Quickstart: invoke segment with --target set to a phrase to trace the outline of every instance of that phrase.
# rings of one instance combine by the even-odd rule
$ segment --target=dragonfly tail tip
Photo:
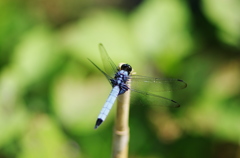
[[[97,127],[100,126],[103,121],[102,119],[98,118],[95,125],[94,129],[95,129],[99,128]]]

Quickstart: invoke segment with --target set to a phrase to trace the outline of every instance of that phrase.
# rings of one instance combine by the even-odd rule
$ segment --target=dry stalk
[[[118,96],[119,98],[117,101],[117,112],[116,116],[114,132],[113,145],[112,154],[112,158],[127,158],[128,156],[128,145],[130,136],[129,135],[129,127],[128,123],[129,117],[130,97],[130,89],[123,94]]]

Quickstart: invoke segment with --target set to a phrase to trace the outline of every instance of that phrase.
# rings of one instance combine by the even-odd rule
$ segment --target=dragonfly
[[[98,117],[94,128],[97,129],[102,123],[106,118],[110,111],[117,97],[122,94],[129,90],[138,94],[145,98],[149,98],[148,100],[157,105],[171,107],[180,107],[180,105],[175,101],[151,92],[171,91],[183,89],[187,87],[187,83],[182,80],[178,79],[164,78],[157,78],[131,74],[133,68],[128,64],[123,64],[119,67],[117,67],[108,54],[102,43],[99,44],[99,49],[101,57],[104,66],[105,72],[100,68],[92,61],[88,59],[107,79],[112,87],[112,89]],[[149,91],[145,91],[144,88],[150,88]]]

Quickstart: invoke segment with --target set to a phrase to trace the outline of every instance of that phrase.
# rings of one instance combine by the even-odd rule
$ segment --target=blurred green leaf
[[[44,157],[48,158],[57,157],[61,158],[70,157],[79,157],[79,147],[75,148],[73,147],[74,143],[72,143],[72,147],[70,140],[67,140],[63,133],[61,131],[56,123],[47,116],[41,115],[34,117],[29,125],[28,129],[26,133],[21,142],[21,144],[23,148],[22,152],[20,152],[18,157],[23,158],[37,158]]]
[[[214,0],[208,1],[210,0],[204,0],[203,3],[204,10],[206,15],[211,21],[218,29],[216,30],[221,40],[231,45],[238,46],[239,48],[240,30],[239,32],[240,22],[240,2],[237,0],[232,0],[226,1],[222,0],[218,1],[219,0]]]

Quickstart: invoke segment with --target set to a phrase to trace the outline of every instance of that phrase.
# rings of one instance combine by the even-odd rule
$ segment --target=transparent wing
[[[113,76],[118,70],[118,68],[111,59],[107,53],[103,45],[103,44],[100,43],[99,46],[100,53],[104,68],[107,74]]]
[[[180,107],[180,104],[179,104],[175,101],[161,96],[159,95],[147,92],[134,89],[130,88],[132,92],[135,92],[142,95],[135,95],[135,93],[131,93],[131,95],[134,95],[133,99],[138,99],[133,102],[136,102],[144,105],[161,106],[173,107],[177,108],[175,107]]]
[[[110,84],[111,84],[110,78],[111,79],[113,78],[111,77],[102,70],[93,62],[89,59],[88,59],[101,73],[102,71],[102,74],[106,77]]]
[[[157,78],[144,76],[136,75],[131,75],[130,77],[130,81],[129,81],[131,85],[131,88],[134,89],[146,91],[154,92],[171,91],[183,89],[187,87],[187,85],[184,81],[179,79],[163,78]]]

